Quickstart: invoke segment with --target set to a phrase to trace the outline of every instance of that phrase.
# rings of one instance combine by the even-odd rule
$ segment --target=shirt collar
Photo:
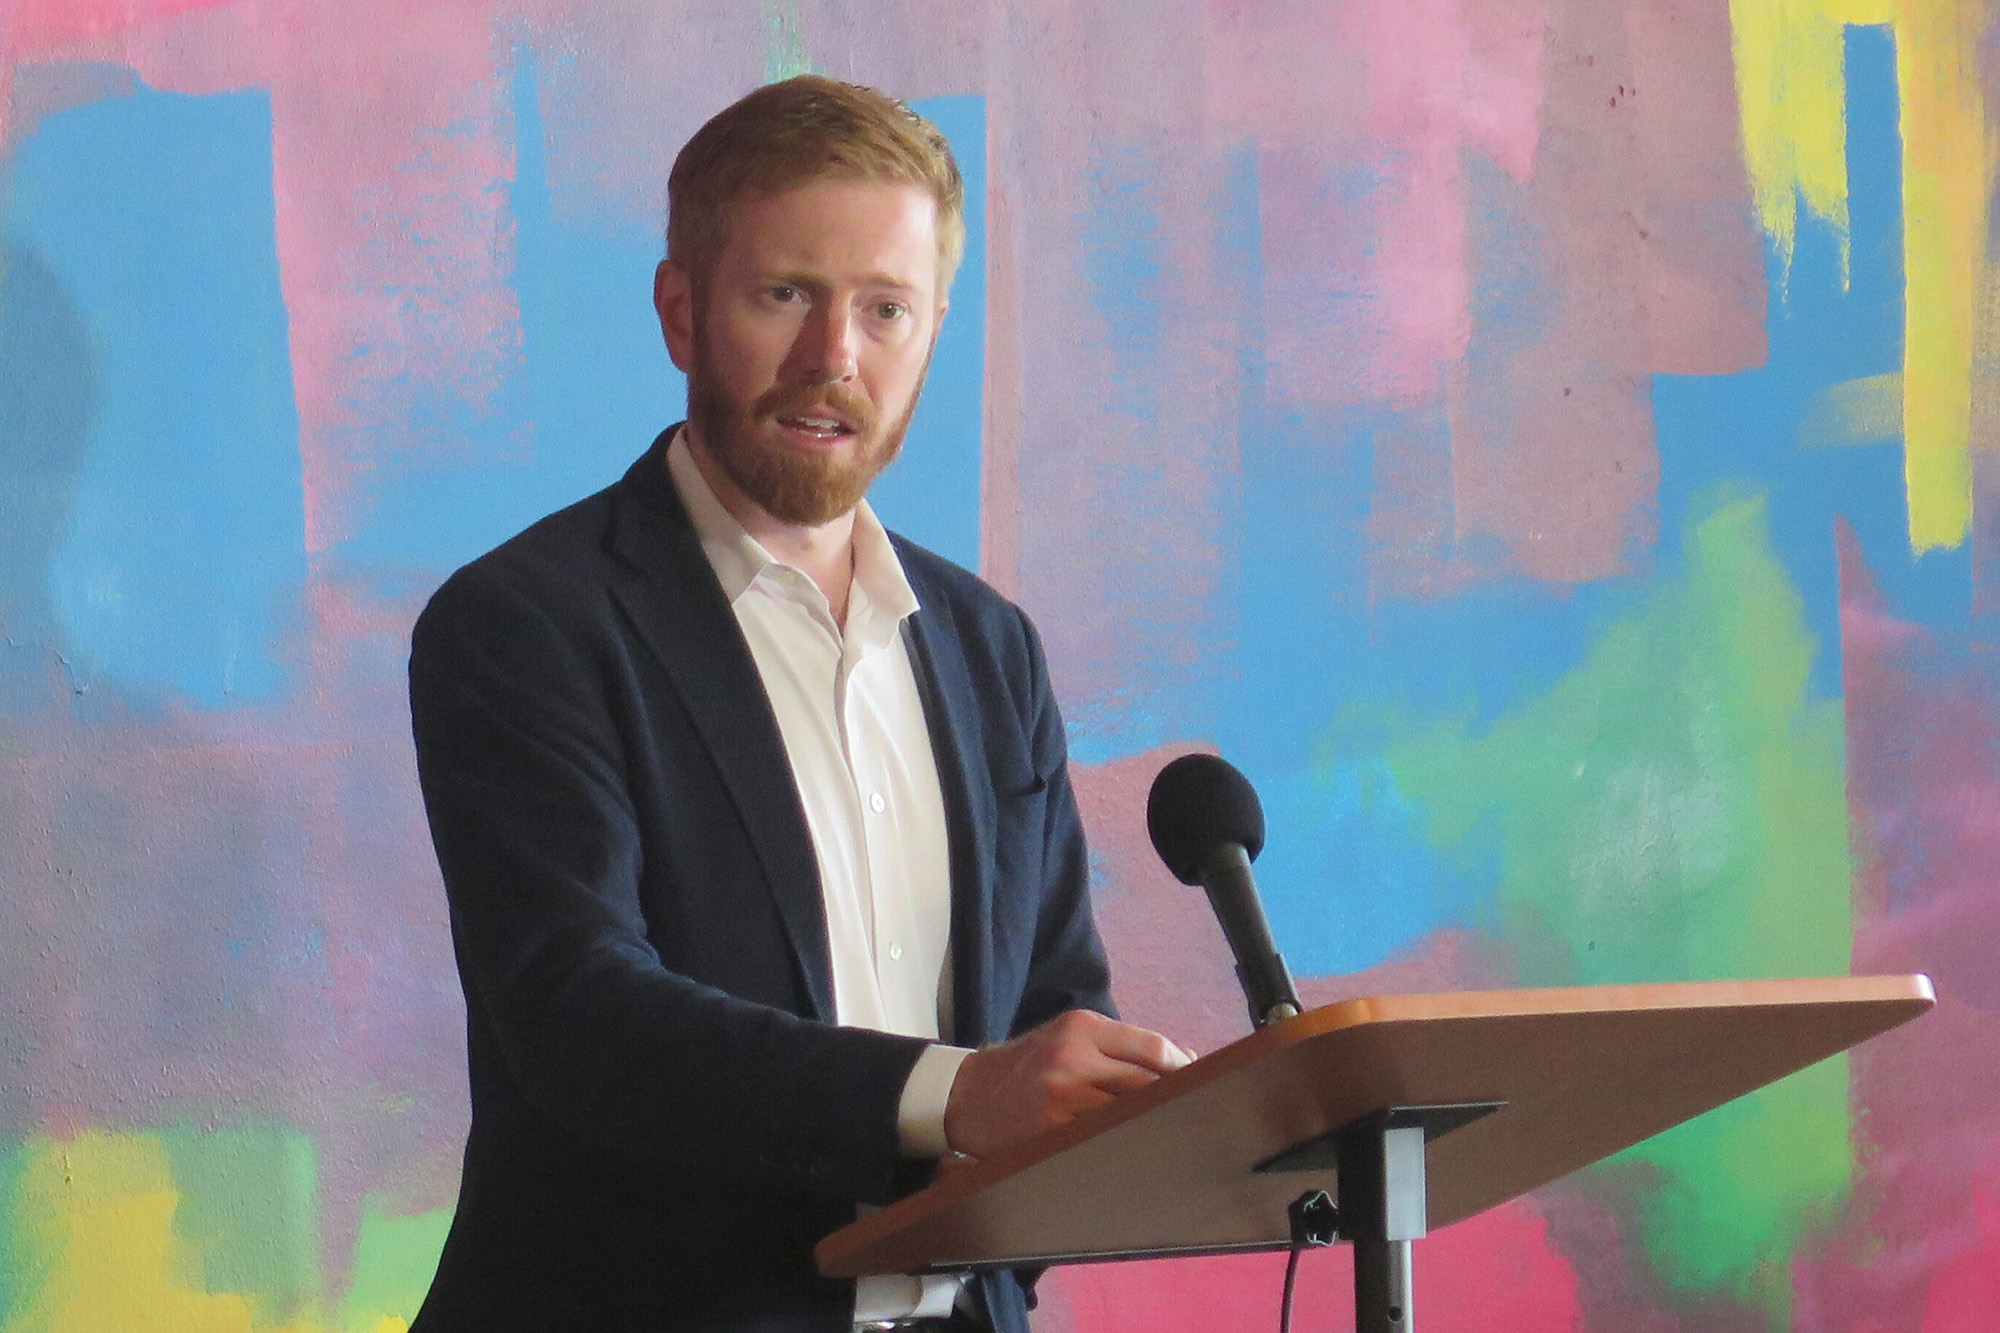
[[[784,566],[729,513],[710,486],[687,448],[685,425],[675,432],[666,454],[666,468],[727,599],[732,605],[769,569]],[[920,605],[883,526],[864,498],[857,506],[853,531],[855,588],[850,595],[850,628],[869,637],[871,622],[885,637]]]

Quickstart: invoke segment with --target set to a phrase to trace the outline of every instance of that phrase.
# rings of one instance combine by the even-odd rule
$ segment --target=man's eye
[[[800,299],[800,293],[795,287],[783,284],[778,284],[768,288],[768,294],[773,301],[781,303],[788,303]]]
[[[898,302],[881,302],[876,305],[875,313],[878,318],[885,320],[893,320],[903,318],[908,312],[908,307]]]

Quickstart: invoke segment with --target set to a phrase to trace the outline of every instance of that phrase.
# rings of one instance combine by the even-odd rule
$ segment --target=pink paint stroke
[[[1498,1329],[1564,1333],[1582,1328],[1576,1271],[1552,1245],[1548,1223],[1531,1202],[1515,1201],[1435,1233],[1415,1243],[1417,1286],[1414,1312],[1422,1327],[1440,1333],[1483,1333]],[[1050,1323],[1051,1333],[1206,1333],[1213,1329],[1274,1326],[1285,1259],[1276,1254],[1062,1268],[1047,1278],[1064,1318]],[[1351,1249],[1343,1245],[1303,1256],[1292,1326],[1301,1333],[1335,1333],[1353,1328]]]
[[[1729,6],[1725,0],[1625,0],[1631,39],[1631,78],[1623,100],[1634,109],[1636,146],[1643,169],[1642,240],[1651,371],[1672,374],[1729,374],[1760,365],[1766,360],[1764,244],[1753,214],[1748,173],[1742,161]]]
[[[1515,577],[1570,584],[1626,573],[1649,559],[1656,524],[1651,510],[1658,474],[1651,407],[1643,257],[1636,218],[1645,187],[1635,156],[1628,32],[1620,9],[1584,0],[1552,0],[1548,15],[1541,139],[1532,180],[1523,183],[1490,171],[1469,186],[1475,267],[1482,292],[1467,353],[1450,382],[1452,566],[1440,569],[1427,546],[1378,548],[1373,561],[1377,595],[1435,595],[1465,582]],[[1420,517],[1438,512],[1440,480],[1408,499]],[[1403,502],[1393,491],[1376,497],[1384,509]],[[1406,524],[1428,539],[1428,527]]]
[[[2000,923],[2000,682],[1984,644],[1901,619],[1876,586],[1855,535],[1843,522],[1838,533],[1850,837],[1856,866],[1854,967],[1857,972],[1928,972],[1939,990],[1938,1007],[1915,1024],[1860,1047],[1850,1056],[1859,1176],[1836,1231],[1794,1265],[1799,1328],[1915,1329],[1921,1312],[1924,1328],[1990,1327],[1992,1307],[1979,1312],[1985,1323],[1957,1323],[1981,1285],[1966,1268],[1967,1256],[1993,1253],[1992,1208],[2000,1154],[2000,986],[1992,964]]]

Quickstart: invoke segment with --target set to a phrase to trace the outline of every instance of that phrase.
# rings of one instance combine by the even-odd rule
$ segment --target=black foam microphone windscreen
[[[1219,847],[1239,844],[1253,861],[1261,851],[1265,837],[1263,812],[1254,788],[1238,769],[1214,754],[1192,753],[1177,758],[1162,769],[1151,786],[1145,818],[1152,843],[1164,863],[1183,884],[1200,885],[1204,865]]]

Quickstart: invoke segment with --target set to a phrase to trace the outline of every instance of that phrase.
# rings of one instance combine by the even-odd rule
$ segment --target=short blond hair
[[[964,251],[964,181],[943,133],[905,103],[866,86],[805,74],[761,87],[720,112],[700,128],[679,153],[669,177],[668,257],[703,288],[727,243],[733,208],[747,195],[766,195],[827,179],[850,179],[918,187],[935,200],[939,261],[939,296],[947,292]]]

